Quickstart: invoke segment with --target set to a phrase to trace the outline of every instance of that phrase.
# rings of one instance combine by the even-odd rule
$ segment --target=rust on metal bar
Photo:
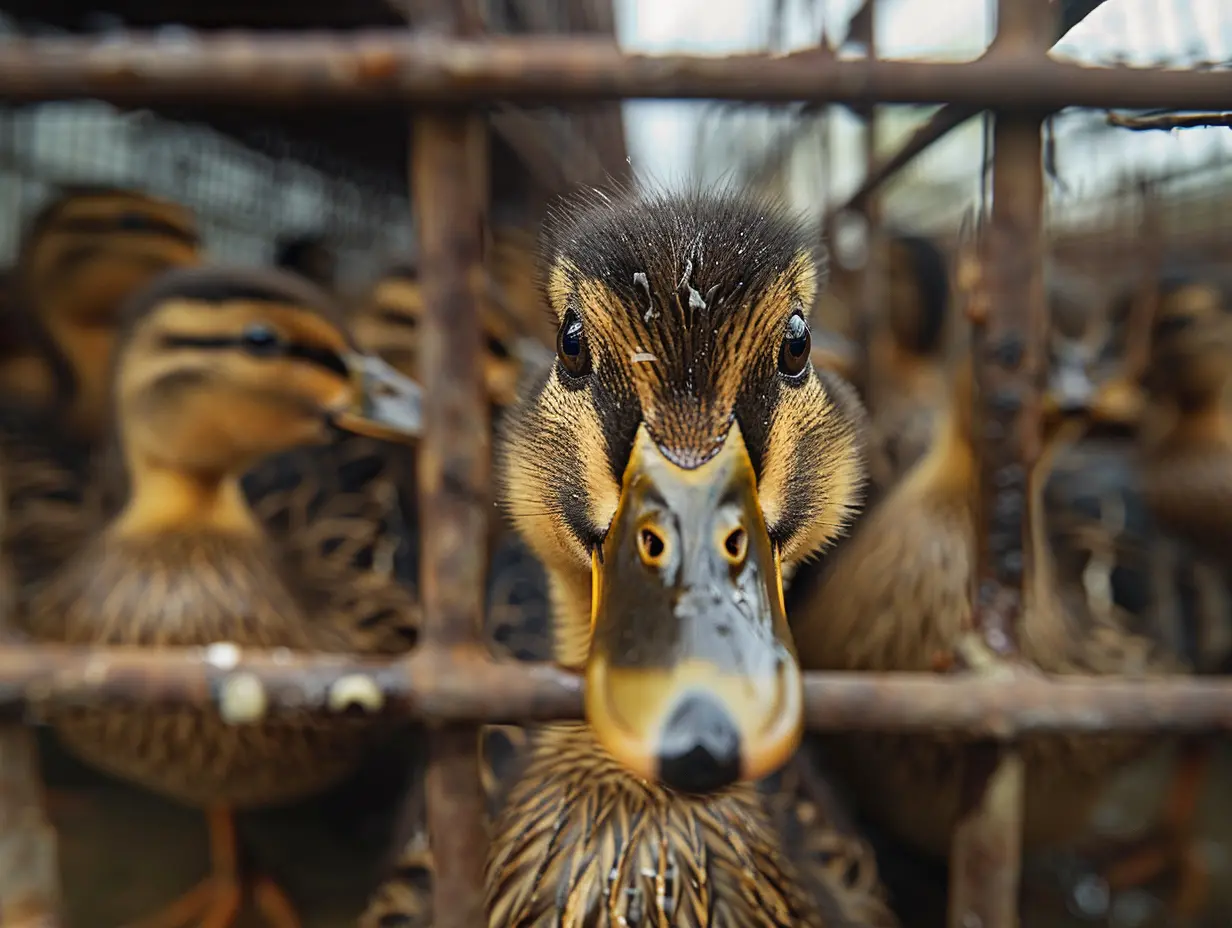
[[[54,928],[61,924],[61,905],[56,833],[44,817],[35,734],[23,725],[9,724],[0,728],[0,925]]]
[[[5,40],[0,62],[0,98],[13,103],[87,97],[124,105],[215,103],[231,106],[361,104],[560,103],[634,98],[727,99],[767,102],[954,104],[976,108],[1015,107],[1054,109],[1070,106],[1130,109],[1175,108],[1180,100],[1193,109],[1221,110],[1232,96],[1232,70],[1197,71],[1091,67],[1008,51],[963,63],[838,59],[808,50],[785,55],[698,56],[625,54],[609,39],[573,37],[498,37],[473,39],[415,36],[388,30],[332,34],[199,34],[171,39],[136,33],[109,40],[65,37]]]
[[[481,236],[488,197],[486,124],[478,112],[430,110],[419,116],[412,126],[411,184],[426,307],[421,356],[425,387],[425,435],[418,452],[421,532],[421,583],[425,646],[480,654],[487,556],[490,467],[489,412],[482,380],[482,340],[478,304],[482,251]],[[479,732],[473,725],[448,723],[431,727],[426,788],[427,823],[435,866],[433,881],[433,923],[439,928],[474,928],[485,923],[483,884],[486,854],[485,799],[479,771]],[[434,3],[437,21],[454,34],[480,30],[483,19],[474,0]]]
[[[1043,110],[1011,112],[994,112],[992,209],[983,246],[988,275],[973,335],[976,387],[975,428],[979,462],[977,521],[979,532],[972,604],[975,632],[990,661],[981,673],[993,679],[1010,678],[1016,671],[1009,662],[1017,656],[1017,635],[1036,566],[1031,560],[1030,473],[1040,453],[1041,373],[1046,329],[1043,288]],[[1026,772],[1023,758],[1013,745],[986,740],[969,747],[963,769],[964,808],[951,846],[949,928],[1010,928],[1017,924]],[[1054,36],[1055,20],[1047,0],[1000,0],[997,7],[998,29],[987,58],[1008,57],[1044,61]]]
[[[1106,119],[1108,125],[1138,131],[1158,130],[1167,131],[1178,129],[1219,127],[1224,128],[1232,128],[1232,112],[1208,112],[1204,113],[1172,113],[1134,116],[1109,112]]]
[[[880,228],[882,215],[879,198],[870,197],[862,205],[865,239],[865,261],[860,280],[861,304],[853,326],[856,343],[861,346],[855,367],[856,385],[869,400],[871,409],[876,407],[882,371],[877,368],[878,357],[872,342],[872,334],[882,314],[883,281],[887,265],[886,244]],[[855,27],[866,45],[867,60],[875,62],[877,58],[876,30],[877,0],[868,0],[849,22],[849,31]],[[875,167],[877,156],[879,107],[868,107],[863,124],[863,142],[866,171],[871,172]],[[890,475],[885,471],[886,461],[881,455],[870,455],[870,477],[884,486]]]
[[[168,649],[155,653],[143,648],[86,649],[49,645],[0,646],[0,713],[11,719],[23,712],[33,720],[52,707],[107,704],[216,706],[238,725],[269,715],[358,711],[379,715],[464,723],[579,718],[582,688],[577,676],[548,664],[497,663],[470,648],[420,648],[407,660],[357,660],[338,656],[244,650],[224,641],[206,648]]]
[[[0,646],[0,714],[10,721],[24,716],[35,721],[49,708],[77,705],[221,706],[227,703],[245,710],[227,712],[238,725],[265,715],[366,711],[400,717],[470,724],[574,720],[582,717],[582,688],[579,676],[550,664],[495,661],[470,647],[448,650],[422,647],[408,660],[357,660],[334,656],[242,650],[228,644],[153,652],[142,648],[87,649],[53,645]],[[956,732],[978,739],[1012,740],[1026,735],[1063,732],[1094,733],[1232,732],[1232,679],[1180,677],[1146,680],[1067,676],[1057,679],[1017,669],[1011,677],[994,679],[975,674],[932,675],[841,673],[807,673],[804,679],[807,724],[817,730]]]

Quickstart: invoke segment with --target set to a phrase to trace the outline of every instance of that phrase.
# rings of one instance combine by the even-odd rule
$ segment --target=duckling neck
[[[918,486],[927,486],[932,493],[962,501],[964,505],[974,503],[974,490],[978,474],[976,454],[969,434],[965,426],[966,418],[963,412],[950,407],[942,414],[937,423],[935,438],[930,448],[906,479]]]
[[[113,534],[126,537],[206,529],[231,534],[258,535],[260,528],[246,500],[237,475],[189,472],[137,455],[129,455],[128,470],[131,490],[128,501],[110,529]]]
[[[552,640],[553,658],[560,666],[580,671],[584,668],[590,651],[591,641],[591,610],[592,582],[589,572],[570,568],[553,570],[548,573],[549,592],[554,619]]]

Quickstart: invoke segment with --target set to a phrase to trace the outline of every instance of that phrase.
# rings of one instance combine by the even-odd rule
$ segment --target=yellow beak
[[[593,561],[592,645],[584,683],[587,718],[600,743],[619,761],[641,777],[685,792],[709,792],[742,780],[758,780],[783,766],[797,750],[803,733],[802,682],[786,618],[779,561],[761,513],[755,474],[738,425],[733,424],[717,454],[696,469],[686,469],[669,460],[641,425],[624,475],[622,493],[608,536]]]

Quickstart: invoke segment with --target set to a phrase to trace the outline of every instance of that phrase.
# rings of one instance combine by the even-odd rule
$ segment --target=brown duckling
[[[893,925],[859,843],[836,840],[824,866],[791,841],[773,800],[755,785],[793,758],[803,727],[802,691],[783,605],[781,568],[816,552],[840,532],[858,502],[863,479],[860,406],[848,385],[810,365],[809,311],[820,281],[812,236],[778,207],[728,193],[651,197],[595,192],[559,209],[545,238],[546,291],[558,323],[557,358],[511,412],[500,442],[504,498],[517,529],[547,567],[553,612],[553,658],[584,673],[587,721],[538,729],[495,820],[486,877],[489,925],[597,925],[762,926]],[[810,823],[811,836],[836,833],[824,818]]]
[[[868,345],[870,377],[866,392],[872,432],[874,476],[879,487],[888,486],[910,468],[928,449],[935,421],[947,398],[948,343],[951,290],[947,260],[937,245],[925,237],[900,233],[891,236],[887,246],[887,274],[884,306],[872,325]]]
[[[975,556],[976,451],[972,431],[973,377],[969,358],[960,365],[930,449],[862,521],[850,539],[825,564],[807,568],[793,585],[791,598],[802,665],[809,669],[930,672],[949,666],[971,626],[970,594]],[[1186,662],[1162,640],[1090,599],[1074,558],[1053,532],[1051,548],[1042,497],[1060,443],[1069,437],[1063,433],[1051,437],[1047,450],[1030,475],[1027,517],[1031,519],[1035,570],[1019,629],[1022,657],[1048,674],[1164,674],[1184,670]],[[831,758],[842,770],[868,815],[905,844],[938,860],[947,857],[960,810],[959,779],[961,739],[956,736],[853,734],[826,738]],[[1153,738],[1109,737],[1035,737],[1022,743],[1027,766],[1023,840],[1028,851],[1081,838],[1092,807],[1112,774],[1159,742]]]
[[[14,298],[48,364],[49,376],[28,379],[33,393],[21,398],[42,408],[51,404],[62,428],[78,441],[92,446],[107,434],[108,380],[120,309],[124,301],[165,269],[199,264],[204,257],[193,213],[178,204],[129,190],[85,186],[66,189],[35,216],[24,237],[14,273]],[[50,384],[51,396],[42,391]]]
[[[122,505],[32,599],[23,626],[38,640],[90,645],[261,647],[302,651],[400,653],[413,643],[417,609],[408,592],[379,571],[359,571],[350,557],[331,557],[311,539],[278,538],[257,518],[241,486],[242,476],[267,456],[330,439],[330,424],[384,437],[413,432],[418,425],[399,418],[402,408],[374,399],[378,387],[396,394],[408,389],[404,377],[353,351],[339,313],[316,287],[283,273],[200,267],[168,272],[129,306],[118,337],[113,382],[115,435],[123,463]],[[349,714],[323,718],[283,716],[235,726],[225,701],[199,708],[77,707],[55,711],[49,721],[67,747],[92,765],[179,801],[210,810],[215,874],[148,925],[229,924],[239,910],[242,887],[235,860],[230,810],[287,802],[323,790],[357,767],[382,722]],[[296,925],[288,902],[268,880],[259,886],[257,900],[273,924]],[[310,533],[314,526],[294,525],[293,534]]]

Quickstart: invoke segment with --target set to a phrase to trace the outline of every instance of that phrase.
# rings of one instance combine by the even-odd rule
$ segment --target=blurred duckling
[[[883,307],[872,324],[869,340],[869,382],[865,389],[869,410],[875,482],[881,487],[887,486],[907,471],[929,448],[937,415],[947,400],[948,343],[951,290],[947,260],[936,244],[923,236],[900,234],[892,235],[887,245],[887,274]]]
[[[1060,455],[1047,493],[1054,525],[1083,530],[1085,537],[1069,547],[1087,553],[1084,578],[1089,591],[1103,590],[1103,596],[1177,653],[1198,673],[1225,672],[1232,645],[1226,549],[1202,533],[1201,524],[1219,528],[1220,480],[1221,433],[1232,355],[1227,296],[1216,283],[1194,277],[1171,274],[1156,283],[1145,370],[1138,370],[1123,330],[1136,294],[1126,294],[1114,304],[1110,341],[1097,362],[1106,375],[1088,400],[1086,436]],[[1208,868],[1194,841],[1197,805],[1212,761],[1209,739],[1183,739],[1174,778],[1153,831],[1126,846],[1107,848],[1092,855],[1105,861],[1101,871],[1113,891],[1143,885],[1161,875],[1175,876],[1174,915],[1192,917],[1205,902]],[[1115,530],[1101,534],[1099,525],[1116,522]]]
[[[414,432],[395,398],[408,388],[404,378],[352,350],[339,314],[318,289],[286,274],[210,267],[168,272],[135,299],[121,325],[114,368],[115,437],[123,460],[123,505],[32,599],[23,626],[38,640],[82,645],[231,646],[343,653],[402,653],[414,642],[419,616],[413,599],[401,585],[305,541],[276,537],[258,520],[241,487],[242,476],[269,455],[329,440],[331,424],[386,438]],[[77,707],[55,711],[49,720],[66,747],[97,768],[182,802],[209,810],[215,873],[145,925],[231,924],[240,910],[243,886],[234,848],[232,809],[284,803],[321,791],[354,770],[383,723],[361,711],[322,718],[283,716],[230,724],[250,710],[222,694],[219,705],[191,708]],[[271,925],[298,925],[292,905],[270,880],[260,880],[255,898]],[[358,693],[347,699],[365,709],[378,709],[379,695]],[[333,524],[328,531],[345,535],[346,527]]]
[[[958,366],[929,450],[859,524],[851,538],[825,564],[806,568],[790,592],[802,666],[822,670],[934,672],[952,666],[972,625],[970,594],[975,557],[978,470],[973,431],[974,377],[969,357]],[[1155,675],[1187,670],[1185,659],[1146,627],[1092,598],[1083,584],[1082,561],[1046,520],[1043,498],[1058,448],[1075,434],[1071,428],[1051,436],[1041,458],[1029,474],[1026,518],[1030,519],[1034,571],[1019,629],[1021,655],[1045,673]],[[868,816],[902,842],[937,860],[946,859],[961,809],[959,777],[961,740],[958,736],[851,734],[826,737],[832,761],[841,769]],[[1021,749],[1027,765],[1023,837],[1026,851],[1067,843],[1081,836],[1093,806],[1113,772],[1159,743],[1157,739],[1112,736],[1088,738],[1048,736],[1025,739]]]
[[[524,244],[515,231],[497,229],[496,244],[487,257],[490,286],[478,303],[483,342],[483,377],[489,403],[491,426],[496,430],[505,412],[515,401],[524,381],[553,358],[532,333],[523,333],[518,324],[524,317],[539,310],[538,301],[528,305],[527,281],[518,275],[531,273],[523,254]],[[490,606],[487,631],[494,645],[521,660],[545,660],[551,657],[547,642],[546,581],[540,565],[507,525],[499,511],[494,509],[490,522],[489,551]],[[352,329],[358,346],[381,358],[408,377],[419,379],[420,336],[425,305],[416,262],[404,260],[390,265],[352,312]],[[413,473],[413,459],[404,464]]]
[[[35,346],[40,351],[45,369],[19,378],[13,385],[21,402],[51,410],[61,428],[75,440],[92,447],[107,434],[109,374],[119,315],[124,301],[165,269],[199,264],[204,257],[193,213],[180,205],[131,190],[84,186],[67,188],[37,214],[24,234],[13,276],[13,299]]]

